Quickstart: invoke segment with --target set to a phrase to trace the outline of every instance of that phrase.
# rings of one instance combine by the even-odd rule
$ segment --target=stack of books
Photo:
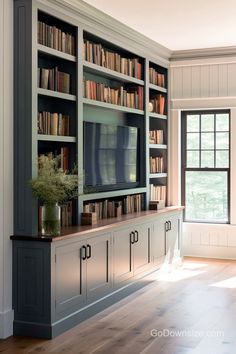
[[[120,73],[140,79],[142,78],[142,66],[138,58],[129,58],[123,57],[119,54],[113,51],[104,48],[101,44],[97,44],[87,40],[84,40],[83,56],[84,60],[115,71],[120,72]]]
[[[150,173],[163,173],[164,171],[164,162],[163,157],[150,157]]]
[[[38,134],[54,135],[63,136],[69,136],[69,124],[70,118],[69,120],[69,115],[64,115],[60,113],[53,113],[44,111],[42,112],[38,112]]]
[[[69,94],[70,92],[70,74],[63,72],[59,71],[57,66],[54,68],[50,69],[42,68],[38,68],[38,87],[42,88]]]
[[[163,130],[150,130],[149,133],[149,143],[152,144],[163,144]]]
[[[165,75],[157,72],[154,68],[149,68],[149,79],[150,83],[164,88],[165,86]]]
[[[43,22],[39,21],[38,22],[38,43],[45,46],[55,49],[74,56],[75,54],[75,39],[73,35],[65,32],[54,26],[50,26]]]
[[[143,87],[139,86],[135,86],[126,88],[125,90],[123,86],[115,88],[109,87],[102,83],[98,83],[94,81],[88,80],[84,80],[84,97],[90,99],[99,101],[104,102],[136,109],[143,110]]]
[[[97,219],[105,219],[109,218],[118,217],[123,214],[126,214],[143,211],[144,196],[141,194],[137,194],[135,195],[127,196],[119,200],[108,200],[108,199],[100,201],[90,202],[84,204],[83,213],[97,213]]]
[[[158,185],[150,184],[150,200],[153,201],[157,201],[164,200],[162,201],[166,202],[166,186],[162,186]]]
[[[165,109],[165,97],[162,95],[160,94],[150,99],[150,103],[152,104],[153,108],[153,112],[160,114],[162,114],[163,116]]]
[[[72,201],[70,201],[65,205],[61,206],[61,227],[73,226],[72,225],[73,207],[73,205]]]

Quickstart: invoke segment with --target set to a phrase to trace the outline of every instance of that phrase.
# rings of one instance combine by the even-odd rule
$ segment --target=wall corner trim
[[[5,312],[1,313],[0,314],[0,339],[4,339],[10,336],[12,336],[13,332],[13,327],[14,311],[11,309]]]

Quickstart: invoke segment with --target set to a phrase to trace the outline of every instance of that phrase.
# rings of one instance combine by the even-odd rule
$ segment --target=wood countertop
[[[142,219],[148,222],[149,220],[153,219],[154,214],[158,217],[166,214],[172,212],[182,211],[185,208],[182,206],[170,206],[158,211],[152,210],[144,211],[137,213],[123,215],[118,218],[114,218],[99,220],[97,224],[93,225],[79,226],[74,226],[63,228],[62,227],[60,235],[56,236],[38,234],[33,236],[19,235],[13,235],[9,238],[12,240],[19,240],[49,242],[54,242],[64,240],[72,237],[76,237],[83,236],[97,232],[108,231],[110,228],[117,227],[127,224],[133,221],[135,224],[135,221],[142,221]]]

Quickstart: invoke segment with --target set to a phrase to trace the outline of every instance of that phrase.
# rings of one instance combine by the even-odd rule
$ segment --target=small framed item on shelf
[[[157,210],[157,211],[165,208],[165,200],[159,200],[155,201],[150,201],[149,204],[149,210]]]
[[[82,213],[81,214],[81,225],[93,225],[97,224],[97,213],[95,212],[84,212]]]

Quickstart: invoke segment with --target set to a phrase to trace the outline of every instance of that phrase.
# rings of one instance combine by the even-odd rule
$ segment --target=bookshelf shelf
[[[76,137],[68,136],[64,136],[50,135],[38,134],[37,138],[39,142],[40,141],[48,141],[59,142],[76,143],[77,140]]]
[[[71,55],[57,50],[40,44],[38,44],[37,47],[39,53],[42,53],[48,55],[57,57],[68,61],[75,62],[77,61],[76,57]]]
[[[105,108],[120,111],[128,113],[138,114],[140,115],[144,115],[144,111],[143,110],[133,109],[135,108],[130,108],[123,106],[116,105],[104,102],[96,101],[98,100],[93,100],[85,98],[83,98],[83,103],[87,105],[90,105]]]
[[[167,116],[166,115],[162,115],[154,112],[149,112],[149,118],[155,118],[160,119],[167,120]]]
[[[167,177],[167,173],[150,173],[149,176],[150,180],[152,178],[163,178]]]
[[[107,78],[112,78],[118,80],[116,81],[131,83],[137,84],[141,86],[144,86],[144,81],[142,80],[137,79],[131,76],[126,75],[115,71],[110,69],[105,68],[103,67],[87,61],[83,61],[83,63],[84,71],[87,72],[99,75],[100,76]]]
[[[81,200],[86,201],[102,199],[117,197],[122,196],[137,194],[145,193],[147,192],[147,188],[145,187],[143,188],[136,188],[130,189],[116,190],[104,192],[100,192],[94,193],[84,194],[80,196]]]
[[[159,86],[149,83],[149,89],[164,93],[167,93],[167,89],[160,86]]]
[[[163,149],[163,150],[167,149],[167,145],[163,144],[149,144],[149,149]]]
[[[49,90],[40,88],[38,88],[37,91],[38,95],[41,95],[51,97],[67,100],[72,101],[76,101],[76,97],[75,95],[67,94],[56,91]]]

